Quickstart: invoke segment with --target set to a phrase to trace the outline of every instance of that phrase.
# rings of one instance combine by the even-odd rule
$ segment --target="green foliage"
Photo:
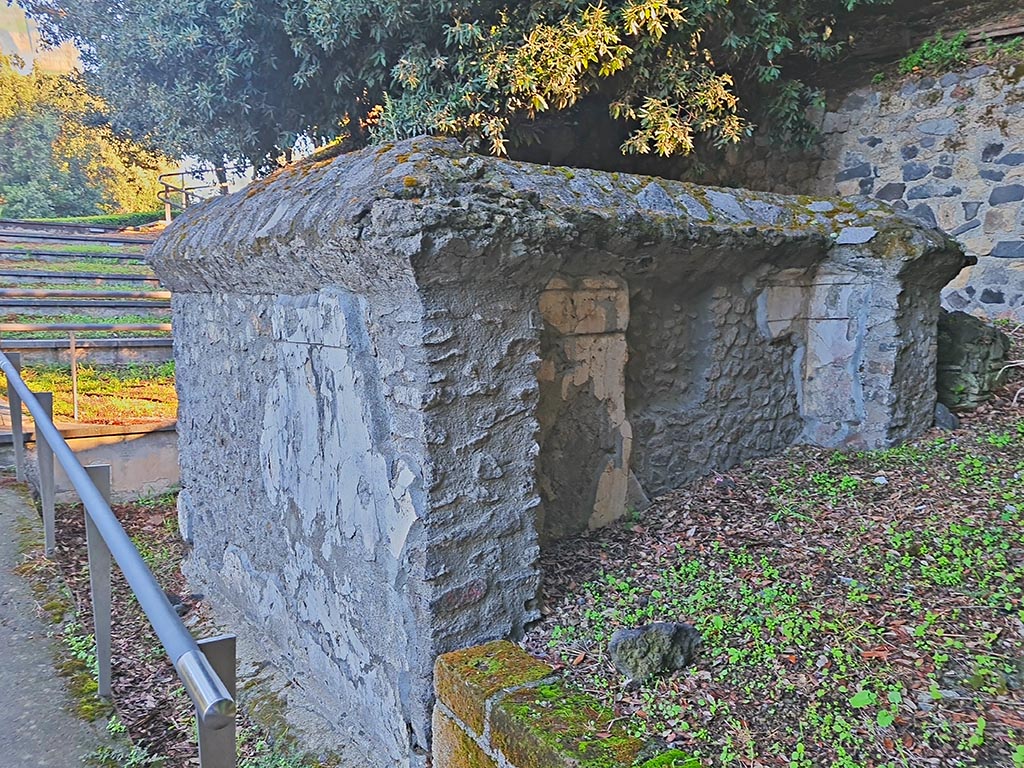
[[[0,215],[9,218],[60,217],[101,214],[152,208],[157,188],[156,177],[161,167],[161,159],[120,139],[102,124],[103,103],[89,94],[78,76],[52,75],[35,71],[28,75],[19,74],[8,57],[0,55],[0,143],[6,150],[0,158]]]
[[[92,84],[113,107],[114,125],[174,155],[189,153],[212,159],[245,158],[265,164],[291,149],[301,135],[318,144],[346,136],[353,144],[431,133],[461,135],[499,154],[537,139],[544,122],[566,121],[584,102],[602,109],[625,127],[624,153],[690,153],[698,139],[722,147],[750,134],[755,120],[767,119],[789,141],[806,141],[812,134],[804,112],[820,100],[818,93],[789,75],[792,62],[833,59],[846,41],[833,31],[838,19],[858,7],[890,0],[799,0],[783,4],[770,0],[612,0],[596,4],[579,0],[541,0],[533,3],[367,0],[243,0],[182,3],[171,0],[125,0],[113,14],[106,0],[30,0],[29,4],[50,39],[79,39]],[[119,34],[107,34],[113,20]]]
[[[968,56],[965,46],[967,33],[962,31],[954,37],[945,40],[940,33],[925,42],[898,62],[898,71],[903,74],[923,70],[938,71],[950,69],[967,60]]]
[[[124,227],[141,226],[161,220],[164,216],[164,210],[152,210],[139,212],[83,216],[45,218],[36,218],[31,220],[44,223],[64,223]]]

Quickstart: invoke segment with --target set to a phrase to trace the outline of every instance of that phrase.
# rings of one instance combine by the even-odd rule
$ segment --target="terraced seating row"
[[[87,227],[71,227],[0,221],[0,349],[21,352],[26,363],[68,361],[73,350],[76,358],[95,363],[119,363],[138,360],[157,362],[171,359],[170,293],[160,289],[159,282],[142,259],[153,236]]]

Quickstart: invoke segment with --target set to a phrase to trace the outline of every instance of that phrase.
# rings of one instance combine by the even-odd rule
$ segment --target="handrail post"
[[[69,332],[69,345],[71,372],[73,407],[73,417],[75,421],[79,420],[78,376],[77,355],[77,341],[75,331]]]
[[[14,458],[17,482],[25,481],[25,460],[24,455],[25,449],[21,398],[16,389],[8,385],[8,398],[10,410]],[[21,370],[21,354],[11,352],[6,355],[20,376]]]
[[[201,715],[197,710],[199,754],[200,768],[236,768],[237,755],[236,751],[235,722],[234,717],[227,725],[215,730],[204,725]],[[236,699],[236,637],[232,634],[197,640],[197,645],[227,689],[232,699]]]
[[[44,549],[46,556],[51,556],[55,549],[55,471],[53,450],[37,422],[33,429],[36,444],[39,472],[39,482],[44,532]],[[34,396],[41,406],[46,417],[52,422],[53,410],[53,396],[51,392],[35,392]]]
[[[111,554],[88,511],[84,510],[86,530],[88,565],[98,672],[98,693],[100,697],[112,698],[111,650],[112,646],[111,597]],[[109,504],[111,497],[111,465],[91,465],[84,468],[105,501]]]

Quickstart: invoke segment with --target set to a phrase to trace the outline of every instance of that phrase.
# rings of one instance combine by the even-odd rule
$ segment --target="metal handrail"
[[[185,171],[178,171],[161,174],[157,181],[163,185],[163,189],[158,191],[157,198],[165,207],[165,222],[170,223],[173,210],[183,211],[190,205],[215,196],[214,194],[201,194],[215,189],[219,195],[228,195],[227,172],[232,172],[240,175],[248,169],[242,165],[199,168]],[[188,185],[185,178],[201,179],[211,173],[217,177],[217,181]],[[171,179],[177,179],[178,183],[172,183]],[[180,203],[175,198],[176,196],[180,198]]]
[[[111,645],[110,636],[109,562],[112,556],[165,649],[197,711],[201,768],[233,768],[237,759],[234,741],[235,703],[234,636],[226,636],[197,642],[185,626],[109,506],[109,467],[106,467],[105,494],[94,481],[96,467],[84,468],[52,421],[52,393],[33,393],[20,376],[20,356],[0,353],[0,368],[7,377],[18,478],[24,478],[23,453],[24,436],[21,420],[21,403],[25,404],[34,421],[39,460],[46,551],[49,556],[55,548],[54,495],[54,459],[58,461],[86,509],[87,537],[99,674],[99,695],[110,696]]]

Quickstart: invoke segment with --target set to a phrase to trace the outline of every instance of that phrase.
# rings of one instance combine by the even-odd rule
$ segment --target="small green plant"
[[[934,38],[924,41],[921,45],[898,62],[898,69],[901,75],[924,70],[937,71],[949,69],[967,60],[966,43],[967,34],[965,30],[950,38],[944,38],[941,34],[937,34]]]

